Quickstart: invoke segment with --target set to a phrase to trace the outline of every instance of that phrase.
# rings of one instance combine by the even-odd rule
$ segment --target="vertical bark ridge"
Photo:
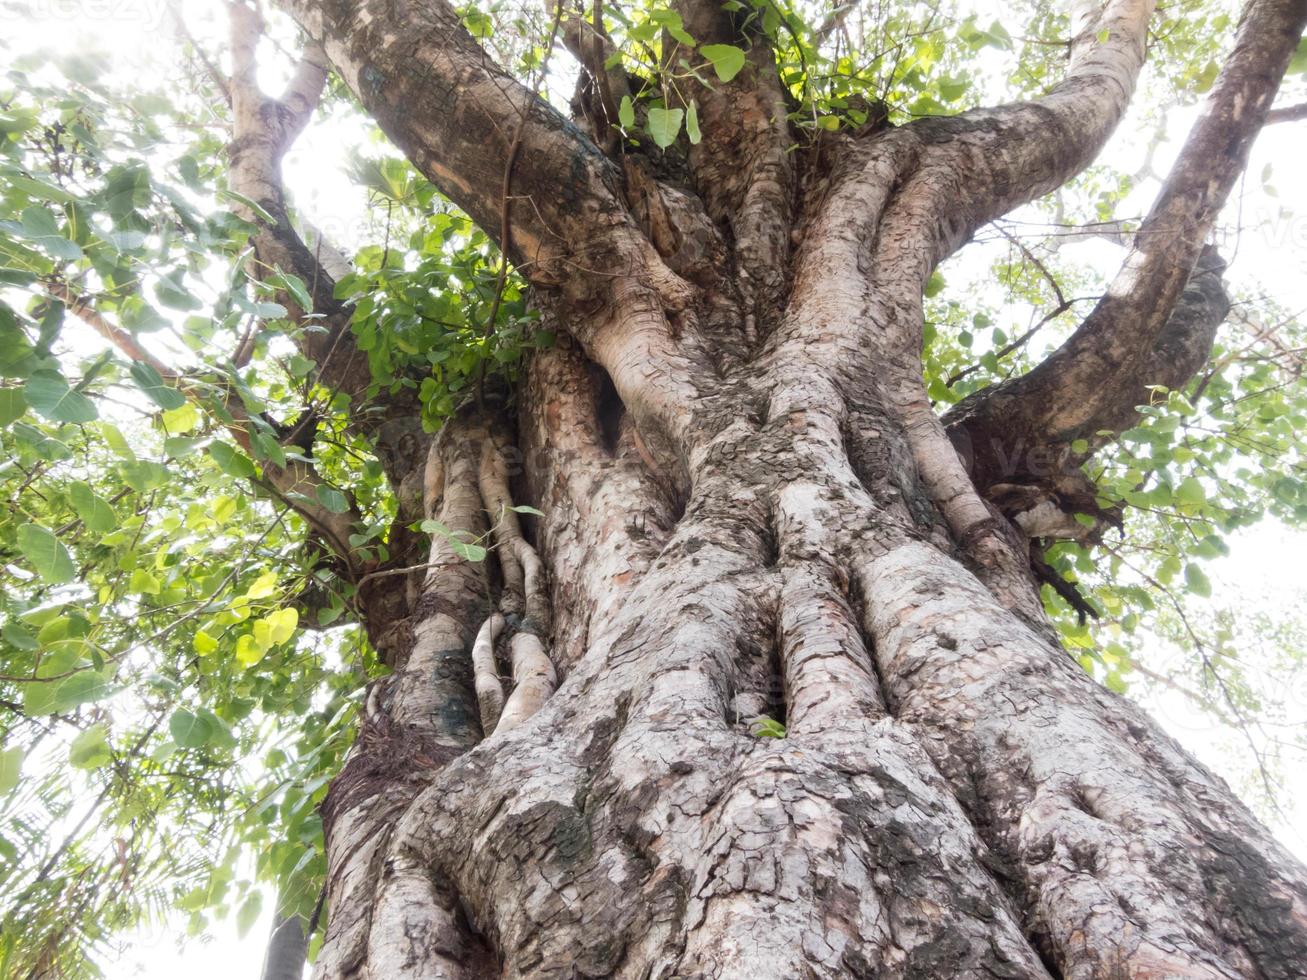
[[[753,23],[742,32],[731,13],[712,0],[679,0],[675,8],[681,12],[687,31],[700,43],[743,45],[747,52],[745,70],[729,83],[686,81],[683,87],[698,109],[705,138],[690,149],[689,162],[697,187],[713,220],[729,230],[746,312],[743,332],[748,341],[770,332],[783,309],[788,277],[796,172],[791,151],[795,138],[788,119],[791,107],[780,81],[773,52]]]
[[[1215,333],[1230,306],[1219,276],[1225,265],[1213,247],[1203,245],[1245,164],[1307,21],[1307,6],[1297,0],[1254,0],[1246,8],[1231,52],[1195,125],[1109,289],[1064,344],[1029,373],[975,393],[950,411],[949,422],[972,450],[974,479],[984,488],[1000,482],[1030,485],[1045,482],[1029,471],[1028,459],[1064,459],[1063,470],[1075,474],[1087,454],[1070,452],[1070,443],[1083,438],[1094,450],[1135,422],[1136,406],[1146,401],[1149,384],[1182,388],[1207,360]]]
[[[1070,659],[1003,613],[967,573],[924,544],[910,544],[864,561],[857,570],[865,585],[880,666],[902,719],[919,726],[926,746],[994,847],[1023,877],[1034,931],[1053,938],[1055,958],[1066,976],[1175,974],[1194,977],[1289,976],[1285,965],[1307,938],[1307,882],[1279,847],[1268,841],[1261,853],[1275,855],[1260,867],[1222,860],[1198,829],[1234,825],[1253,833],[1253,820],[1214,777],[1184,755],[1141,712],[1095,685]],[[1266,926],[1243,920],[1231,931],[1228,912],[1211,903],[1213,894],[1257,887],[1248,876],[1261,873],[1258,881],[1287,918]],[[1282,936],[1279,951],[1253,960],[1243,950],[1268,934]],[[1170,757],[1172,779],[1159,781],[1140,744]],[[914,582],[903,578],[908,563],[914,568]]]
[[[555,574],[551,580],[554,617],[553,646],[555,663],[565,675],[585,650],[591,620],[601,622],[622,603],[669,537],[674,520],[672,501],[647,468],[629,437],[620,434],[613,453],[607,452],[596,418],[596,395],[592,376],[581,353],[566,341],[559,347],[541,352],[532,359],[522,396],[520,464],[516,467],[528,496],[546,515],[537,522],[538,546]]]
[[[362,100],[421,169],[486,228],[508,207],[515,233],[504,244],[569,342],[533,358],[521,398],[523,456],[488,422],[454,419],[431,456],[429,505],[449,527],[481,535],[521,489],[547,513],[533,527],[512,517],[497,524],[498,610],[488,608],[488,576],[438,541],[395,677],[373,688],[360,745],[327,807],[333,918],[323,976],[907,977],[1286,976],[1300,963],[1305,925],[1303,877],[1217,782],[1132,709],[1096,687],[1053,643],[1009,611],[1040,621],[1022,550],[977,493],[921,389],[921,291],[934,266],[989,216],[1061,182],[1090,160],[1124,110],[1141,61],[1148,0],[1082,4],[1069,79],[1037,103],[984,110],[841,144],[822,194],[809,193],[803,245],[789,268],[794,170],[773,152],[783,105],[760,43],[738,84],[695,91],[721,126],[743,105],[741,137],[692,150],[701,201],[612,161],[490,63],[447,3],[315,5],[289,0]],[[739,724],[746,710],[766,710],[779,677],[787,699],[784,738]],[[716,3],[684,3],[700,38],[738,39]],[[589,357],[612,379],[611,424],[600,424]],[[752,333],[749,310],[773,329],[759,358],[731,347]],[[515,131],[522,142],[511,202],[484,189],[501,186]],[[518,687],[503,697],[503,653],[512,653]],[[729,243],[739,268],[711,269]],[[725,244],[701,216],[734,233]]]

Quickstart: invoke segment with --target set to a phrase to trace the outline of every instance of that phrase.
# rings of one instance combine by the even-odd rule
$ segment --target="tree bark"
[[[308,943],[305,920],[297,914],[285,915],[279,913],[274,919],[266,949],[261,980],[303,980]]]
[[[731,86],[702,94],[705,117],[721,123],[671,182],[663,160],[615,159],[489,61],[445,2],[285,3],[396,143],[513,256],[560,345],[533,357],[512,401],[465,407],[432,442],[423,465],[423,514],[442,523],[425,568],[362,593],[363,613],[394,671],[368,688],[358,744],[325,801],[329,921],[318,977],[1298,977],[1307,958],[1307,876],[1228,790],[1131,703],[1098,687],[1052,638],[1027,561],[1028,534],[993,506],[929,406],[921,376],[921,291],[933,268],[984,222],[1066,181],[1093,158],[1124,111],[1143,57],[1149,2],[1116,0],[1082,10],[1067,78],[1038,101],[822,141],[796,154],[773,64],[759,52]],[[1263,62],[1232,59],[1231,75],[1258,75],[1256,132],[1307,14],[1300,0],[1253,0],[1248,14]],[[1172,316],[1197,256],[1211,200],[1177,191],[1163,208],[1186,221],[1187,267],[1162,262],[1153,318]],[[711,2],[677,4],[704,37],[741,39]],[[1113,412],[1133,412],[1134,387],[1122,384]],[[457,543],[475,538],[493,546],[480,562]],[[513,504],[530,503],[542,516],[519,519]]]

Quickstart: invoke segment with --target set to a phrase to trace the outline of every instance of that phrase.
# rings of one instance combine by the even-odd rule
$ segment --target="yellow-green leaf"
[[[718,78],[723,82],[729,82],[743,69],[746,58],[745,53],[742,49],[732,45],[718,44],[708,44],[701,47],[700,52],[711,64]]]

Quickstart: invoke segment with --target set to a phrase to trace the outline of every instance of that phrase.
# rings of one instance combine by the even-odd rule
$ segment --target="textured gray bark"
[[[413,163],[493,234],[510,218],[506,242],[560,346],[535,355],[512,403],[465,409],[429,447],[392,468],[406,521],[423,514],[464,535],[493,532],[494,552],[472,563],[438,535],[424,569],[364,591],[368,629],[395,672],[369,687],[358,744],[323,805],[328,849],[328,926],[318,977],[1298,977],[1307,958],[1307,875],[1220,782],[1130,703],[1098,687],[1057,645],[1043,616],[1020,520],[1009,521],[957,452],[922,388],[921,292],[933,268],[985,221],[1064,182],[1092,159],[1123,114],[1142,62],[1150,2],[1081,4],[1067,77],[1039,101],[824,139],[796,154],[769,55],[757,49],[736,82],[701,96],[706,138],[676,173],[639,153],[615,161],[599,120],[619,78],[595,68],[590,138],[493,65],[444,2],[284,2]],[[1219,186],[1238,155],[1179,175],[1159,208],[1182,225],[1187,258],[1112,294],[1152,305],[1145,351],[1166,351],[1168,321],[1214,330],[1216,297],[1200,279],[1178,310],[1215,198],[1182,189]],[[1260,124],[1307,13],[1301,0],[1257,0],[1215,100],[1237,90],[1244,145]],[[744,31],[709,2],[677,4],[705,39]],[[518,523],[507,507],[528,502],[544,515]],[[1110,409],[1129,416],[1133,389],[1123,384]],[[1130,362],[1145,382],[1169,357]],[[294,250],[280,226],[263,247]],[[1034,417],[1018,396],[1005,409]]]
[[[305,971],[308,942],[305,919],[298,915],[285,916],[278,914],[274,919],[265,954],[261,980],[302,980]]]

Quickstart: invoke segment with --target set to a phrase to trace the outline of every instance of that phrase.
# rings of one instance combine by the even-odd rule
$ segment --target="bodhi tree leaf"
[[[0,388],[0,427],[7,426],[23,415],[27,408],[27,404],[25,400],[23,390],[16,388]]]
[[[697,145],[701,140],[701,133],[698,120],[697,105],[695,102],[691,102],[687,109],[687,113],[685,122],[687,135],[691,143]]]
[[[298,623],[298,611],[293,608],[283,608],[272,613],[265,617],[265,622],[269,625],[271,644],[278,645],[287,642],[293,635]]]
[[[38,371],[29,378],[24,389],[24,396],[28,404],[39,414],[51,421],[73,423],[93,422],[98,416],[94,403],[84,395],[72,389],[61,375],[52,371]]]
[[[18,785],[25,753],[21,747],[17,746],[0,750],[0,799],[8,794]]]
[[[115,689],[111,679],[89,668],[80,669],[71,675],[46,682],[30,682],[24,685],[23,710],[28,714],[37,716],[62,713],[85,703],[103,699],[113,693]]]
[[[112,753],[107,739],[108,733],[107,725],[97,724],[85,730],[72,741],[69,750],[69,762],[76,768],[87,770],[96,769],[108,764],[112,759]]]
[[[175,388],[168,385],[154,367],[144,362],[135,361],[129,369],[130,375],[144,393],[161,408],[167,410],[175,410],[181,408],[186,402],[185,396]]]
[[[88,530],[98,533],[107,533],[117,526],[118,518],[111,504],[93,491],[90,485],[84,481],[74,481],[69,487],[69,497],[74,509]]]
[[[203,748],[214,734],[212,723],[202,715],[183,709],[179,709],[173,713],[169,721],[169,730],[173,739],[179,747],[187,749]]]
[[[680,108],[670,109],[655,107],[648,111],[648,130],[655,143],[661,148],[665,149],[674,143],[680,130],[684,113]]]
[[[227,443],[220,441],[215,441],[208,446],[209,454],[223,471],[234,477],[241,478],[249,478],[254,476],[256,471],[253,462],[246,456]]]
[[[729,82],[741,71],[745,64],[746,58],[745,52],[741,49],[732,45],[720,44],[708,44],[699,48],[700,53],[710,62],[719,80],[724,83]]]
[[[56,585],[72,581],[77,576],[77,569],[68,550],[48,528],[29,522],[19,527],[17,532],[18,546],[29,563],[44,579]]]

